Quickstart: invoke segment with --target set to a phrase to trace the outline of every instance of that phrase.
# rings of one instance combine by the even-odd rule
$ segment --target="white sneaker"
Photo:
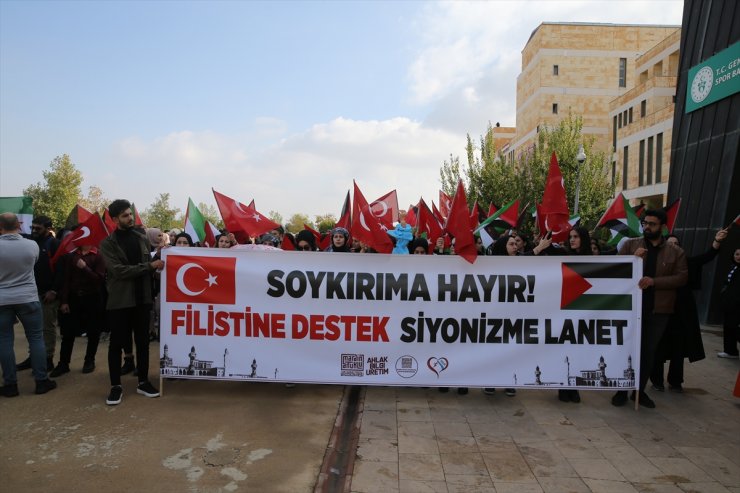
[[[739,359],[740,357],[739,355],[735,355],[727,353],[723,351],[724,352],[721,352],[717,353],[717,357],[721,358],[730,359]]]

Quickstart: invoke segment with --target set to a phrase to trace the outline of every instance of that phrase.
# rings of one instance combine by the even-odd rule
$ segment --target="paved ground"
[[[686,394],[648,392],[657,404],[656,409],[615,408],[610,404],[611,392],[582,392],[581,404],[561,403],[555,391],[519,391],[516,397],[508,397],[501,391],[490,397],[475,388],[463,397],[455,393],[441,394],[436,389],[368,388],[365,397],[359,441],[351,487],[354,492],[566,492],[740,492],[740,400],[731,396],[739,365],[737,360],[720,360],[713,355],[721,346],[721,337],[705,333],[704,340],[708,359],[686,366]]]
[[[0,398],[0,491],[11,493],[163,492],[190,493],[254,491],[261,492],[313,492],[330,434],[333,428],[344,388],[337,386],[299,386],[290,390],[279,384],[252,384],[240,382],[166,381],[162,398],[149,399],[135,393],[136,377],[123,376],[124,392],[122,404],[106,407],[105,398],[109,389],[106,342],[99,349],[97,370],[91,374],[80,373],[86,339],[77,338],[71,371],[57,379],[59,388],[40,397],[33,394],[34,383],[29,371],[19,372],[19,398]],[[16,358],[25,358],[27,345],[18,326],[16,332]],[[151,365],[157,369],[158,345],[152,343]]]
[[[428,389],[367,387],[361,402],[360,431],[350,490],[358,492],[429,491],[500,492],[740,492],[740,400],[730,395],[740,363],[713,357],[722,340],[714,334],[704,333],[707,360],[687,366],[686,394],[650,392],[658,409],[615,408],[609,404],[611,393],[583,392],[581,405],[560,403],[554,391],[520,391],[516,397],[488,396],[475,389],[465,396]],[[239,492],[313,492],[341,404],[342,386],[300,386],[289,390],[278,384],[251,384],[240,382],[166,381],[162,399],[147,399],[134,393],[135,377],[124,376],[124,400],[120,406],[109,407],[103,402],[109,386],[103,357],[96,372],[89,375],[80,374],[83,339],[78,339],[72,372],[59,378],[59,389],[43,396],[32,395],[33,382],[28,371],[20,373],[21,397],[0,401],[0,491],[17,492]],[[17,329],[16,355],[25,356],[25,339]],[[152,364],[156,362],[157,345],[152,345]],[[107,344],[101,345],[100,356],[106,355]]]

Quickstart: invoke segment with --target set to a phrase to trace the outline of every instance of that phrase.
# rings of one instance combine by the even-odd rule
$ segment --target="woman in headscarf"
[[[330,246],[325,250],[328,252],[349,252],[350,248],[349,241],[350,235],[348,230],[342,227],[335,227],[331,233],[331,241]]]

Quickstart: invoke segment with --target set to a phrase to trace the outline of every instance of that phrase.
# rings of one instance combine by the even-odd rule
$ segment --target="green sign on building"
[[[688,73],[688,81],[686,99],[686,114],[715,102],[740,91],[740,42],[737,42],[729,47],[690,69]]]

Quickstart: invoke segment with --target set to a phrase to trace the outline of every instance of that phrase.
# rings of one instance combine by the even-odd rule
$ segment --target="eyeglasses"
[[[644,221],[644,220],[640,223],[644,226],[654,227],[660,225],[660,223],[652,221]]]
[[[305,251],[311,251],[312,249],[310,245],[308,244],[304,244],[303,246],[299,245],[297,246],[298,250]]]

